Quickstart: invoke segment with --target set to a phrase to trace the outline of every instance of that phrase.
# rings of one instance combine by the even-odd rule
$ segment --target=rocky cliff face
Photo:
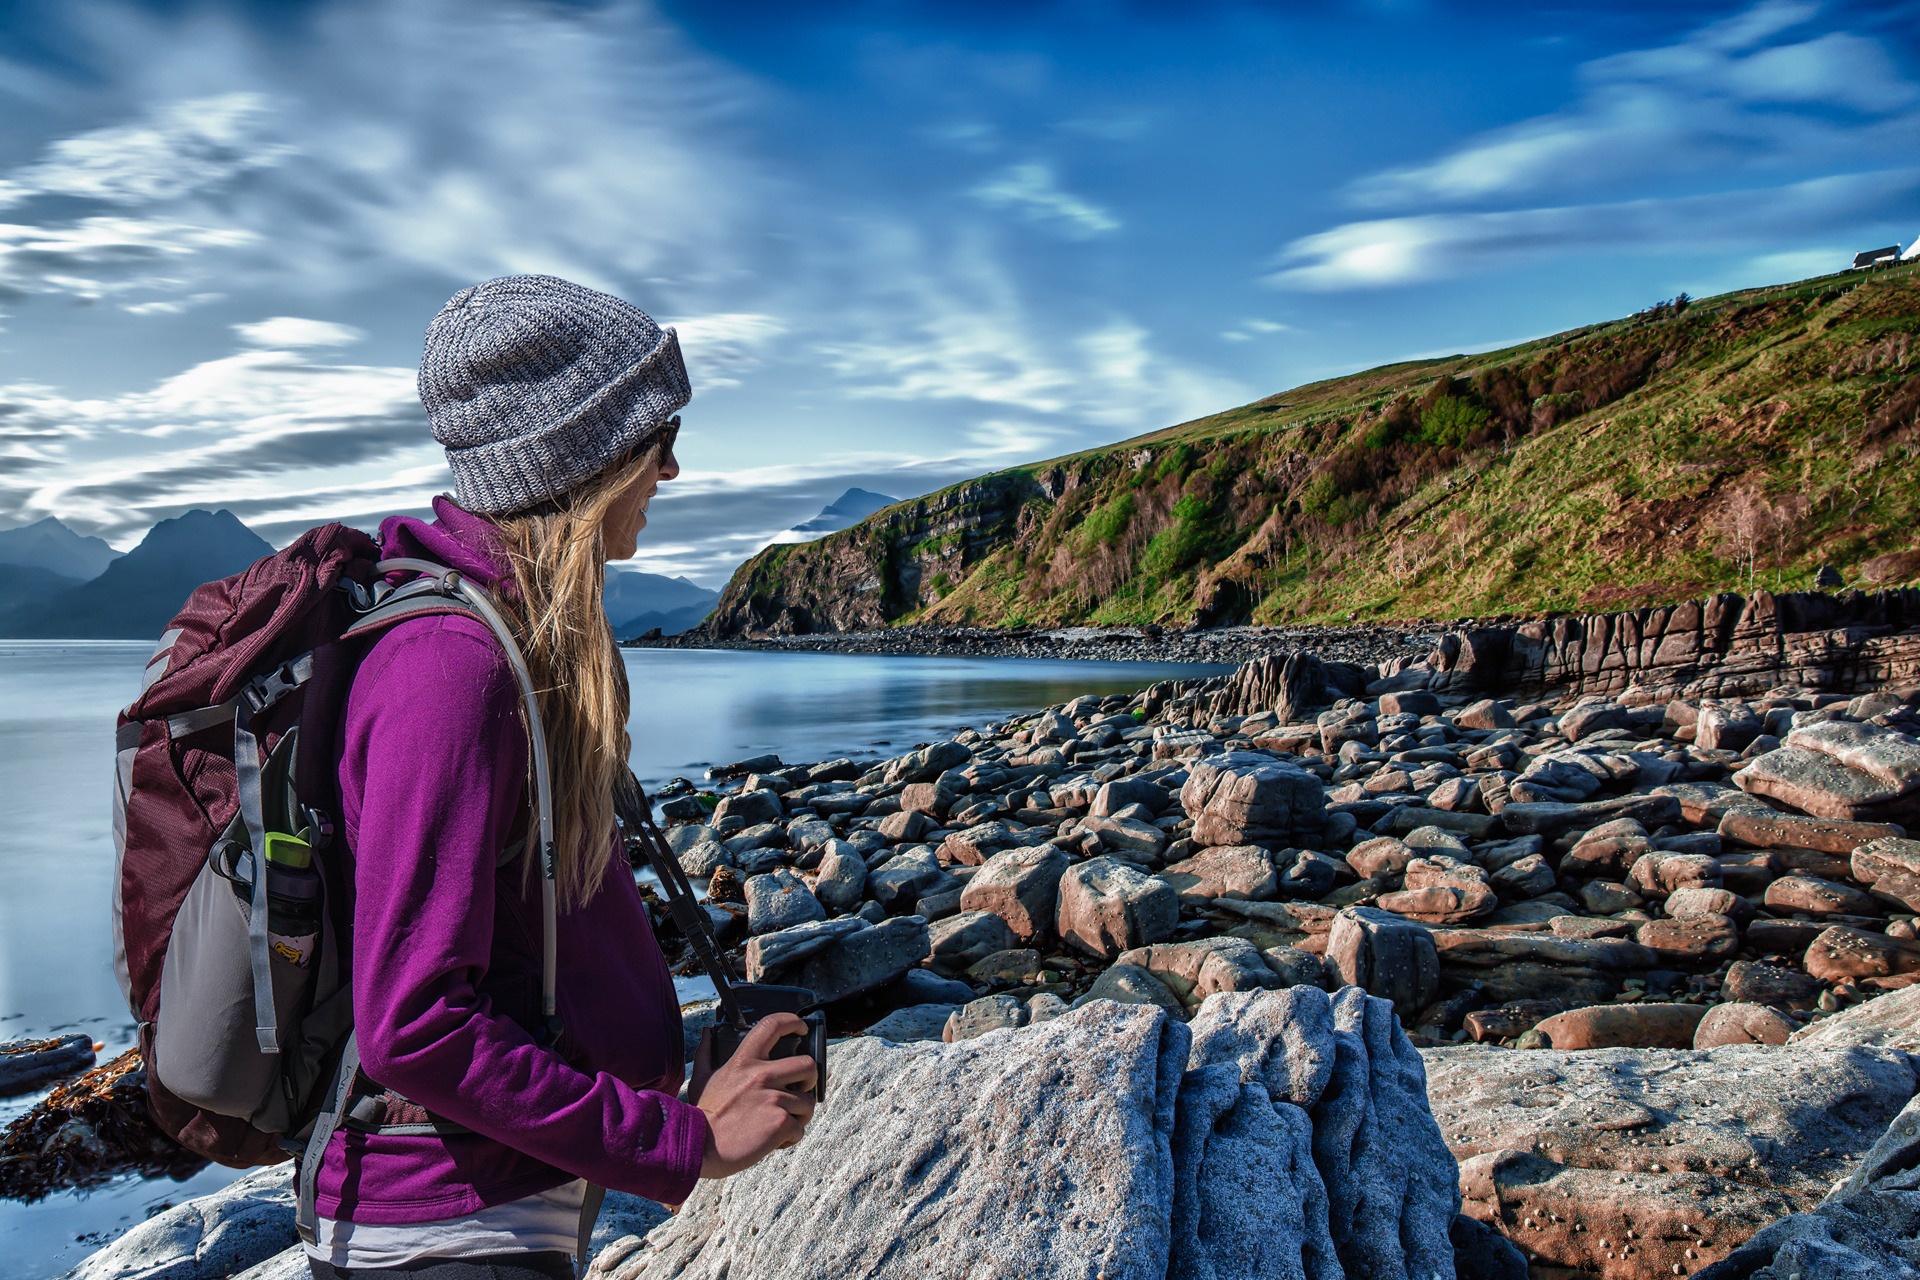
[[[1652,697],[1716,697],[1758,693],[1784,683],[1827,692],[1858,691],[1920,680],[1920,588],[1873,593],[1720,595],[1673,606],[1470,629],[1445,635],[1434,653],[1437,688],[1534,695],[1549,689],[1568,693],[1616,695],[1636,686]]]
[[[735,573],[705,626],[716,635],[764,634],[787,635],[876,629],[925,606],[956,582],[968,576],[987,553],[1017,534],[1027,504],[1045,499],[1042,487],[1025,471],[987,477],[890,508],[847,530],[809,544],[771,546]]]

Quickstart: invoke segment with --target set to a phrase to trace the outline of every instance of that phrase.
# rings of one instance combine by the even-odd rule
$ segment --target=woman
[[[554,780],[558,895],[558,1039],[540,1024],[541,923],[536,859],[512,856],[527,822],[527,745],[514,678],[501,647],[482,623],[458,614],[409,620],[384,633],[364,655],[345,710],[339,765],[344,825],[354,860],[353,1004],[365,1078],[427,1114],[411,1133],[335,1133],[319,1169],[319,1238],[307,1247],[316,1277],[400,1271],[416,1276],[566,1277],[587,1182],[677,1205],[700,1177],[725,1177],[798,1140],[812,1111],[813,1062],[766,1057],[775,1038],[805,1030],[792,1014],[761,1022],[737,1056],[680,1098],[683,1033],[671,979],[615,833],[613,795],[629,754],[625,674],[601,605],[606,559],[631,557],[654,490],[680,473],[672,445],[690,391],[675,335],[624,301],[548,276],[495,280],[457,293],[428,328],[419,378],[421,397],[454,475],[457,501],[435,500],[435,521],[393,517],[382,528],[383,554],[442,562],[493,592],[537,685]]]

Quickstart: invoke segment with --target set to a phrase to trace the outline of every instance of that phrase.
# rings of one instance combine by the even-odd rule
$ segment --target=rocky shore
[[[827,1004],[844,1066],[808,1146],[696,1198],[670,1225],[608,1249],[603,1275],[772,1275],[776,1255],[826,1274],[921,1275],[936,1257],[964,1258],[967,1275],[1033,1275],[1035,1258],[1072,1258],[1071,1274],[1492,1277],[1920,1275],[1905,1163],[1920,1070],[1920,769],[1920,631],[1887,622],[1800,631],[1813,608],[1759,596],[1590,621],[1459,631],[1366,664],[1271,651],[1225,675],[1075,701],[981,727],[879,763],[740,761],[660,801],[670,843],[748,978],[810,986]],[[88,1280],[135,1274],[102,1264]]]
[[[1376,664],[1399,655],[1425,652],[1446,627],[1368,626],[1302,628],[1250,627],[1188,629],[1089,627],[1006,629],[922,626],[902,626],[870,631],[720,636],[699,629],[672,636],[646,636],[623,642],[625,647],[720,649],[903,656],[983,657],[1237,664],[1265,653],[1295,648],[1308,649],[1331,660]]]

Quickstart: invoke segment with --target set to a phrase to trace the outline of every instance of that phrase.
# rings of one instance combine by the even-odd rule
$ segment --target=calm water
[[[145,642],[7,642],[0,642],[0,1040],[82,1029],[104,1044],[103,1059],[133,1044],[133,1028],[112,973],[109,907],[113,857],[109,823],[114,715],[135,694],[150,645]],[[891,755],[967,726],[1085,694],[1132,690],[1155,680],[1218,670],[1192,665],[665,650],[624,650],[633,697],[633,765],[649,785],[678,775],[697,778],[704,767],[772,750],[791,763],[829,758]],[[235,1175],[213,1168],[184,1185],[133,1181],[27,1206],[0,1200],[0,1280],[38,1280],[64,1272],[78,1259],[155,1208],[216,1188]],[[37,1099],[0,1100],[0,1124]]]

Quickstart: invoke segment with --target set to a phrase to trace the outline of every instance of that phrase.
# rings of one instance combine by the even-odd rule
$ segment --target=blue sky
[[[406,0],[259,5],[62,3],[0,5],[0,527],[52,515],[126,547],[155,520],[195,506],[227,506],[277,541],[314,522],[420,509],[448,480],[412,390],[421,332],[447,294],[493,274],[546,270],[620,293],[679,329],[696,388],[681,438],[685,476],[662,491],[638,564],[710,582],[851,484],[906,497],[982,471],[1124,438],[1313,380],[1398,359],[1494,346],[1635,310],[1683,290],[1697,295],[1835,270],[1856,250],[1920,237],[1920,4],[1461,5],[1400,0],[1340,3],[597,3]]]

